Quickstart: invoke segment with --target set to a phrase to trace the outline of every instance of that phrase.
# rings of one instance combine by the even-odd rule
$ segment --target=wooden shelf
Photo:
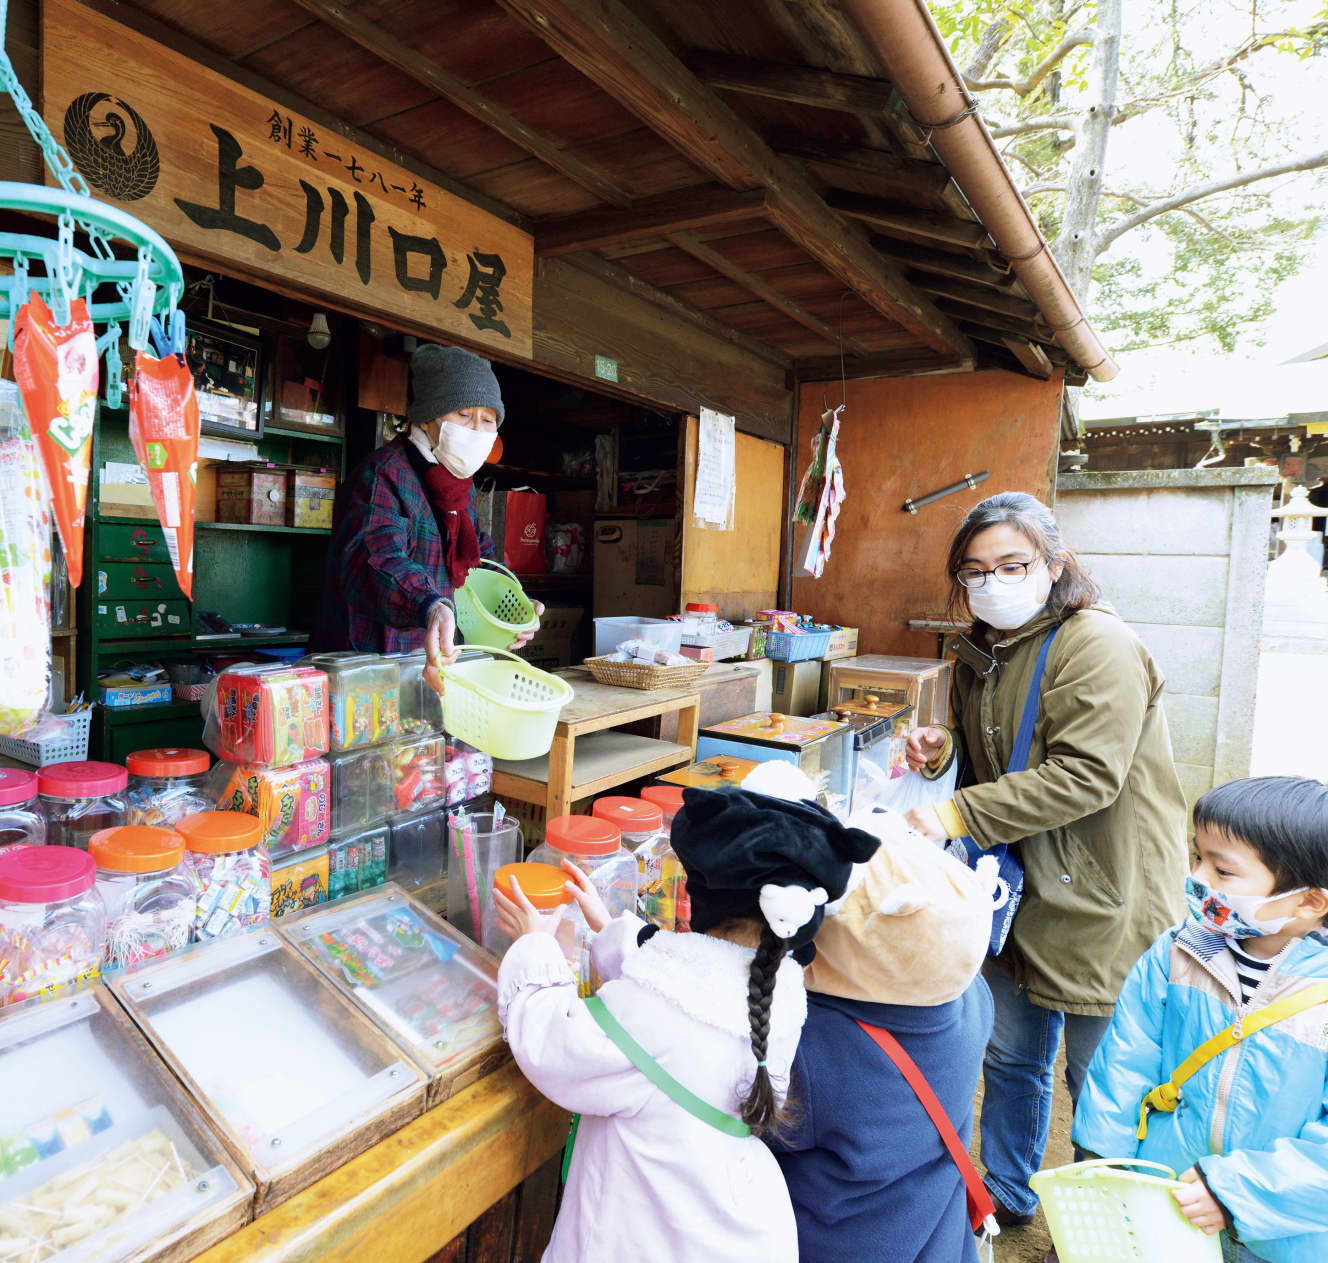
[[[196,701],[174,701],[169,703],[117,708],[101,707],[107,724],[116,724],[130,722],[150,722],[155,720],[201,716],[200,702]]]
[[[592,796],[614,786],[690,762],[693,756],[691,747],[618,731],[593,732],[578,739],[575,746],[572,787],[576,798]],[[544,802],[549,777],[549,755],[518,762],[495,760],[493,789],[496,794],[506,793],[524,801]]]
[[[196,529],[208,530],[242,531],[294,535],[314,535],[329,536],[333,533],[330,528],[295,527],[280,525],[252,524],[248,523],[208,522],[201,521],[196,523]]]
[[[218,640],[201,640],[195,637],[165,638],[120,641],[103,639],[99,642],[97,651],[100,656],[110,656],[120,652],[131,653],[172,653],[210,652],[223,653],[239,649],[305,645],[310,638],[307,632],[281,634],[269,637],[258,637]]]
[[[291,439],[342,445],[345,441],[345,436],[339,433],[310,431],[273,425],[265,425],[263,438],[271,436]]]

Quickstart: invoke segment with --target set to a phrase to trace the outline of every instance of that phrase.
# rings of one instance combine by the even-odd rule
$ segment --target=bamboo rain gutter
[[[1118,365],[1093,330],[1008,171],[924,0],[842,0],[843,8],[861,32],[930,143],[1042,315],[1057,343],[1097,381],[1109,381],[1118,375]]]

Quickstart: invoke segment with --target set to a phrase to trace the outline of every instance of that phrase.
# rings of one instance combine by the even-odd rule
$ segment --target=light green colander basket
[[[560,709],[575,696],[572,687],[559,677],[535,668],[504,649],[491,648],[489,652],[500,657],[454,663],[439,670],[443,680],[443,719],[447,733],[498,759],[523,760],[541,757],[550,751]]]
[[[1222,1263],[1220,1236],[1205,1234],[1186,1220],[1171,1192],[1183,1186],[1169,1167],[1146,1161],[1098,1159],[1035,1173],[1029,1183],[1040,1199],[1060,1263]],[[1132,1168],[1148,1168],[1157,1175]]]
[[[527,597],[515,575],[500,564],[484,558],[479,565],[471,570],[464,585],[453,594],[457,624],[467,644],[505,650],[519,635],[535,630],[538,621],[533,602]],[[483,566],[493,567],[486,571]]]

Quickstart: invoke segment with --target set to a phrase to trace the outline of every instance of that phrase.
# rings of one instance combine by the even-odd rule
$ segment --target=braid
[[[760,942],[751,965],[748,992],[748,1004],[752,1051],[758,1063],[753,1081],[740,1110],[742,1119],[757,1133],[778,1127],[781,1119],[771,1079],[765,1063],[767,1056],[772,996],[779,967],[786,953],[786,943],[767,926],[762,927]]]

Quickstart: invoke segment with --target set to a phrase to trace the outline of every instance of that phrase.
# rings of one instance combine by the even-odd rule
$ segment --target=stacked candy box
[[[219,811],[237,811],[256,817],[260,822],[264,844],[272,851],[309,849],[325,843],[329,835],[331,818],[330,767],[326,759],[314,758],[301,763],[282,767],[265,767],[242,764],[219,763],[213,770],[209,786],[210,799]]]
[[[273,862],[270,912],[273,919],[295,910],[326,902],[329,898],[330,860],[328,848],[324,846],[313,850],[291,852],[277,856]]]
[[[446,743],[437,733],[397,738],[393,748],[393,810],[397,812],[410,812],[443,802],[448,794],[445,766]]]
[[[335,899],[380,885],[386,880],[389,833],[387,825],[354,831],[342,836],[334,837],[328,848],[329,861],[328,898]]]
[[[231,762],[266,767],[283,767],[327,754],[330,742],[327,674],[311,667],[277,666],[230,668],[218,677],[215,701],[207,716],[203,742],[223,759]]]
[[[338,834],[363,827],[390,814],[395,810],[394,743],[384,743],[380,745],[330,754],[332,808],[331,813],[331,831]]]
[[[390,740],[398,734],[400,721],[400,668],[397,658],[368,654],[348,652],[311,655],[301,664],[325,671],[328,677],[330,698],[330,741],[332,750],[341,751]]]
[[[454,740],[447,743],[446,759],[447,805],[454,806],[489,793],[492,787],[493,761],[491,756],[463,742]]]

